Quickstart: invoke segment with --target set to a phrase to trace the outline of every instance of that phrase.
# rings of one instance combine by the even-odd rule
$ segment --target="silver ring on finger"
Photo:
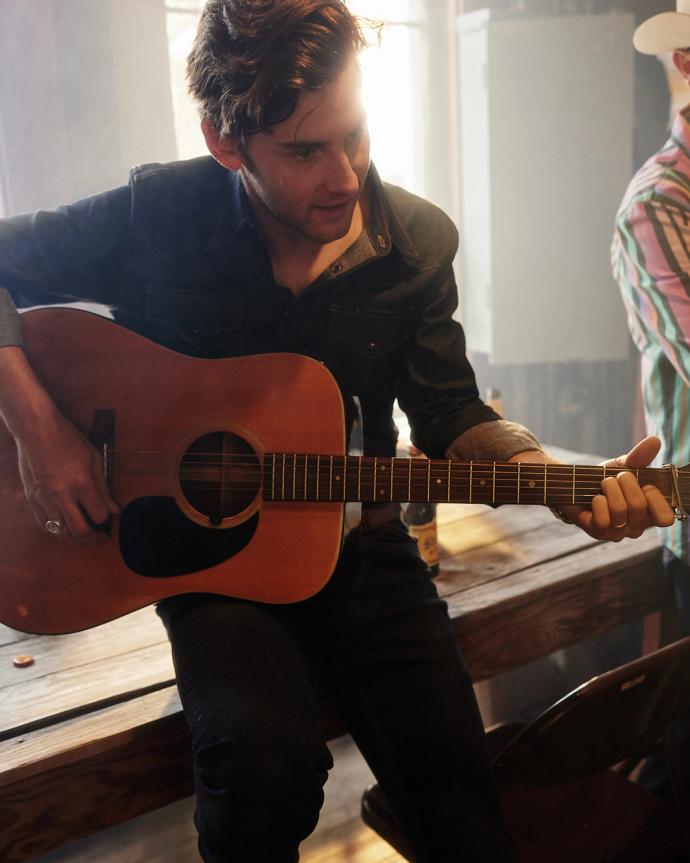
[[[63,526],[61,521],[57,519],[48,519],[45,524],[45,528],[50,534],[57,535],[61,533],[63,529]]]

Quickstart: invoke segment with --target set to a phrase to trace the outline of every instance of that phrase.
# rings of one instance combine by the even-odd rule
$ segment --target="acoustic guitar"
[[[284,353],[209,360],[192,358],[170,351],[97,315],[75,309],[39,309],[22,316],[26,348],[37,375],[64,414],[89,437],[102,454],[107,480],[121,511],[107,526],[107,540],[96,546],[70,546],[39,530],[24,498],[14,441],[3,425],[0,434],[0,622],[30,633],[64,633],[91,627],[175,594],[211,592],[270,603],[296,602],[317,593],[330,578],[340,552],[346,501],[419,501],[546,505],[589,504],[608,470],[600,466],[505,464],[346,455],[344,407],[339,389],[329,370],[312,358]],[[655,484],[678,511],[688,498],[688,469],[649,468],[636,471],[640,482]]]

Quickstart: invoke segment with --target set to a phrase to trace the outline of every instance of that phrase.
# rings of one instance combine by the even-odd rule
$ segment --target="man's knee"
[[[208,831],[225,835],[228,843],[242,842],[241,837],[246,834],[256,835],[261,826],[270,823],[274,832],[283,832],[297,843],[310,834],[316,825],[324,797],[323,788],[333,760],[325,743],[318,735],[308,733],[304,727],[289,728],[289,722],[271,724],[259,718],[240,724],[233,722],[232,732],[198,742],[193,748],[197,805],[197,822],[200,832]]]

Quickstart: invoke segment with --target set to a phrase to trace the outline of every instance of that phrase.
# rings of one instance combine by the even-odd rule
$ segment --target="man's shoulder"
[[[227,170],[220,165],[210,156],[203,156],[190,159],[161,163],[147,163],[134,166],[130,172],[130,182],[136,184],[156,182],[157,183],[168,183],[174,185],[196,184],[206,181],[213,181],[227,175]]]
[[[393,219],[391,229],[394,239],[396,230],[401,230],[408,239],[416,254],[430,264],[441,263],[456,253],[458,242],[458,231],[450,217],[439,207],[431,202],[396,185],[384,182],[383,187],[390,206]]]
[[[151,163],[138,165],[131,169],[129,181],[135,210],[146,210],[150,217],[149,202],[155,202],[155,210],[161,217],[177,212],[182,209],[189,214],[209,215],[214,210],[213,201],[220,202],[226,196],[228,183],[232,181],[230,173],[210,156],[205,156],[187,160],[164,163]]]
[[[625,218],[630,211],[638,207],[656,203],[673,206],[683,209],[690,209],[690,159],[683,149],[671,139],[667,145],[647,160],[632,178],[628,186],[619,210],[618,219]]]

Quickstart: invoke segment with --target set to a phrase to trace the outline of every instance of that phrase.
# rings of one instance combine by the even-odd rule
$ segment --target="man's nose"
[[[344,197],[354,195],[359,192],[359,178],[352,161],[345,151],[334,155],[329,161],[328,170],[325,184],[329,192],[340,195]]]

